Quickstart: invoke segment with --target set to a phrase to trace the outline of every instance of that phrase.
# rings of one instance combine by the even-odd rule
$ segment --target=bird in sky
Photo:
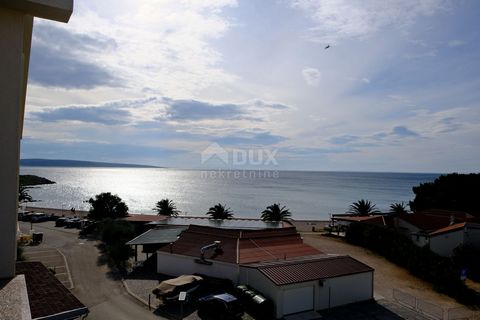
[[[326,49],[330,48],[330,47],[329,43],[324,49]]]

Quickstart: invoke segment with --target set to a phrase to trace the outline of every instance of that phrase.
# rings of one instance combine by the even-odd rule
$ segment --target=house
[[[361,301],[373,299],[373,269],[349,256],[334,256],[324,255],[313,258],[299,259],[251,264],[240,265],[239,282],[253,287],[274,302],[277,319],[289,314],[312,310],[321,310]]]
[[[450,256],[454,253],[454,249],[460,245],[470,245],[480,247],[480,224],[467,222],[463,222],[459,223],[456,223],[429,233],[427,240],[430,250],[442,256]]]
[[[395,225],[396,229],[406,235],[418,246],[427,246],[434,252],[442,256],[451,256],[455,248],[461,245],[468,244],[480,247],[480,236],[478,226],[480,226],[476,221],[475,217],[465,212],[457,212],[442,210],[427,210],[410,214],[401,215],[395,216]]]
[[[229,279],[236,284],[246,284],[257,290],[274,302],[276,318],[303,311],[324,309],[344,304],[373,299],[373,269],[348,256],[327,255],[316,249],[303,243],[303,239],[294,227],[270,229],[242,229],[224,228],[190,225],[173,244],[160,248],[157,252],[157,272],[174,276],[194,273]]]

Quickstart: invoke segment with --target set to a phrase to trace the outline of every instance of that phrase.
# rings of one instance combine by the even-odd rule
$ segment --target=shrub
[[[105,245],[105,249],[109,256],[116,265],[120,267],[124,267],[127,260],[134,255],[133,249],[125,243],[133,238],[135,234],[133,225],[127,221],[121,220],[105,219],[100,224],[100,236]]]
[[[460,272],[459,263],[454,263],[453,259],[442,257],[433,252],[427,247],[418,247],[406,236],[391,229],[374,225],[362,223],[352,223],[347,230],[345,240],[350,243],[367,248],[383,256],[394,263],[405,268],[412,274],[419,278],[432,283],[435,289],[453,297],[462,303],[469,304],[478,304],[479,302],[474,291],[466,287],[460,278]],[[459,249],[458,260],[465,259],[464,255],[468,255]],[[466,253],[471,249],[464,249]],[[478,252],[477,255],[472,257],[478,257]]]

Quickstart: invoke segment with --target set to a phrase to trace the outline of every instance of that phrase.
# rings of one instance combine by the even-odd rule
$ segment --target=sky
[[[422,172],[478,172],[480,160],[480,21],[477,16],[480,6],[479,1],[407,0],[268,0],[201,0],[197,1],[163,0],[126,1],[120,0],[78,1],[69,23],[65,24],[36,19],[34,25],[24,128],[21,150],[21,158],[68,159],[146,164],[178,168],[228,168],[288,170]]]

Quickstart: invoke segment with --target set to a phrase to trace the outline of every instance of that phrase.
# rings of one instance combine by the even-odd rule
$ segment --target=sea
[[[302,220],[328,220],[331,214],[345,213],[353,202],[363,199],[369,200],[375,204],[379,210],[387,212],[391,203],[402,202],[407,203],[414,198],[412,187],[435,180],[440,174],[430,173],[342,172],[274,171],[253,171],[247,170],[225,171],[185,170],[165,168],[93,168],[63,167],[21,167],[20,174],[31,174],[41,176],[56,182],[55,184],[34,187],[28,191],[36,201],[31,206],[55,208],[68,210],[73,207],[79,210],[88,210],[89,206],[86,200],[102,192],[110,192],[119,196],[127,203],[130,213],[156,214],[153,210],[157,201],[166,198],[173,200],[184,216],[204,216],[211,206],[220,203],[230,207],[236,217],[258,218],[263,210],[270,204],[279,203],[290,210],[293,219]]]

